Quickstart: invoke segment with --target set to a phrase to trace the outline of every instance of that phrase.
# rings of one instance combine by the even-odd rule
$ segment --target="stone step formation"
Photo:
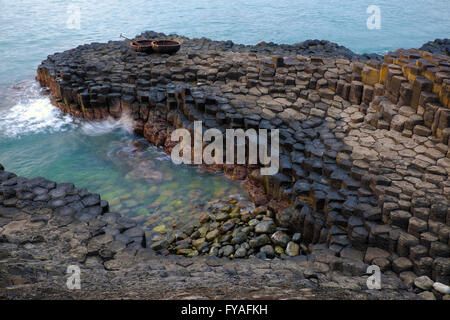
[[[450,283],[450,224],[449,195],[450,151],[449,56],[413,49],[390,52],[381,60],[376,57],[352,56],[350,60],[336,54],[307,56],[301,47],[266,44],[242,46],[205,39],[193,39],[146,32],[139,37],[175,39],[183,43],[181,49],[176,55],[144,54],[132,51],[125,42],[92,43],[49,56],[38,68],[37,80],[51,92],[54,104],[64,111],[81,118],[91,119],[118,118],[125,113],[130,113],[135,121],[135,131],[168,151],[173,147],[169,132],[180,127],[191,129],[193,121],[202,120],[205,128],[263,128],[280,130],[280,171],[276,176],[260,177],[258,168],[226,165],[223,169],[235,177],[248,180],[250,195],[257,205],[265,205],[276,213],[274,218],[279,226],[301,234],[303,243],[322,250],[319,258],[338,269],[342,267],[342,259],[353,258],[361,264],[377,264],[384,270],[392,270],[406,279],[413,272],[443,283]]]
[[[125,299],[177,299],[189,297],[208,299],[289,299],[449,299],[449,287],[426,276],[415,278],[403,277],[403,282],[393,271],[382,272],[382,290],[367,290],[366,265],[358,263],[357,256],[343,253],[333,261],[328,261],[326,251],[317,247],[308,255],[295,255],[302,235],[296,234],[291,238],[279,230],[270,236],[279,245],[287,245],[286,252],[295,257],[269,260],[252,257],[248,259],[223,259],[212,255],[188,259],[174,255],[164,256],[157,254],[146,245],[146,232],[134,221],[118,213],[109,212],[107,204],[98,194],[93,194],[84,189],[77,189],[72,183],[56,183],[40,177],[30,179],[17,176],[0,166],[0,285],[3,289],[0,293],[0,298],[17,299]],[[266,220],[253,224],[258,216],[247,225],[261,235],[249,242],[253,245],[258,240],[270,257],[270,252],[267,248],[268,233],[275,230],[274,221]],[[68,266],[80,267],[81,290],[71,290],[66,287]],[[221,209],[219,215],[225,214],[223,203],[214,202],[211,207]],[[373,248],[367,252],[366,257],[377,255]],[[203,227],[210,216],[200,219]],[[195,244],[199,246],[206,243],[199,238]],[[219,229],[229,227],[229,222],[225,222]],[[259,216],[263,213],[260,209],[253,212]],[[230,250],[229,244],[222,250]]]

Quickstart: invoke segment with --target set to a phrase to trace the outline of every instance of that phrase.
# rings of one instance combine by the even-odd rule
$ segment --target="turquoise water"
[[[103,199],[108,200],[112,211],[117,211],[134,218],[152,229],[156,227],[167,229],[201,215],[202,211],[198,206],[212,200],[232,195],[246,199],[246,194],[240,183],[224,178],[222,174],[212,174],[204,173],[192,166],[176,166],[162,150],[151,145],[147,141],[132,134],[132,121],[126,118],[117,121],[112,119],[99,122],[79,121],[63,114],[51,105],[47,97],[41,95],[39,85],[35,82],[25,81],[10,92],[10,98],[15,97],[17,104],[10,108],[0,109],[0,161],[8,170],[28,177],[43,176],[59,182],[73,182],[78,187],[86,187],[92,192],[100,193]]]
[[[131,37],[148,29],[168,33],[176,33],[190,37],[207,37],[219,40],[231,40],[237,43],[252,44],[260,42],[296,43],[309,39],[325,39],[339,43],[358,53],[371,52],[381,53],[401,47],[419,47],[426,41],[450,36],[450,0],[418,1],[394,1],[282,0],[274,1],[252,0],[156,0],[62,1],[0,0],[0,161],[10,170],[29,177],[41,175],[60,182],[69,181],[103,195],[111,204],[113,210],[120,210],[134,216],[151,218],[146,220],[150,227],[163,225],[167,227],[185,217],[194,215],[196,205],[215,198],[234,193],[245,194],[239,184],[215,175],[199,173],[193,167],[176,167],[157,149],[134,137],[129,131],[129,124],[125,119],[120,122],[106,121],[100,123],[80,122],[62,114],[50,104],[48,97],[43,96],[34,80],[36,67],[47,55],[93,41],[119,40],[119,34],[123,33]],[[381,8],[381,30],[370,30],[366,27],[367,7],[374,4]],[[80,28],[71,29],[77,22],[69,16],[79,8]]]

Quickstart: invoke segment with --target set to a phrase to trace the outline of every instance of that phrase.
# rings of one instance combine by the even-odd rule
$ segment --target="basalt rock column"
[[[135,121],[137,130],[155,144],[169,147],[170,130],[181,127],[192,129],[192,121],[202,121],[205,128],[260,128],[280,130],[280,171],[274,176],[262,178],[247,167],[248,174],[240,174],[235,166],[223,170],[232,170],[235,177],[246,177],[260,186],[253,198],[261,194],[261,185],[267,197],[290,203],[288,210],[280,210],[280,202],[272,201],[267,205],[277,211],[278,224],[302,232],[304,244],[326,244],[331,256],[341,259],[360,255],[362,261],[374,262],[401,274],[411,271],[448,283],[450,274],[449,225],[449,169],[448,112],[446,78],[448,56],[434,56],[415,50],[390,53],[383,60],[353,61],[322,56],[303,56],[293,47],[273,46],[269,55],[259,46],[245,47],[202,39],[176,38],[183,42],[181,50],[175,55],[147,55],[133,52],[122,42],[85,45],[50,57],[38,68],[38,80],[51,90],[56,106],[77,116],[93,119],[109,116],[119,117],[124,112],[129,112]],[[369,253],[377,252],[378,256],[364,257]]]

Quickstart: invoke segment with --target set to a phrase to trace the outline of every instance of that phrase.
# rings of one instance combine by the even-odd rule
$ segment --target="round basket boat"
[[[146,39],[142,39],[140,40],[132,40],[130,43],[130,47],[134,50],[140,52],[150,53],[153,52],[153,42],[156,40]]]
[[[157,40],[152,43],[153,48],[153,51],[159,53],[164,53],[171,54],[175,53],[179,50],[181,45],[180,42],[172,40]]]

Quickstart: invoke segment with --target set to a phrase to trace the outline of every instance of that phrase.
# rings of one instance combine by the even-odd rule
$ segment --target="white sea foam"
[[[83,121],[81,124],[81,132],[86,135],[91,136],[98,136],[106,134],[113,131],[117,129],[121,129],[125,131],[130,134],[133,132],[134,122],[131,116],[125,113],[119,120],[114,119],[111,117],[106,120],[96,121]]]
[[[44,132],[56,132],[68,129],[73,124],[73,119],[69,116],[64,114],[58,109],[52,105],[48,97],[42,95],[39,88],[35,83],[23,82],[15,86],[9,91],[10,95],[8,100],[14,99],[17,102],[13,106],[0,108],[0,135],[11,137],[18,137],[26,134]]]

